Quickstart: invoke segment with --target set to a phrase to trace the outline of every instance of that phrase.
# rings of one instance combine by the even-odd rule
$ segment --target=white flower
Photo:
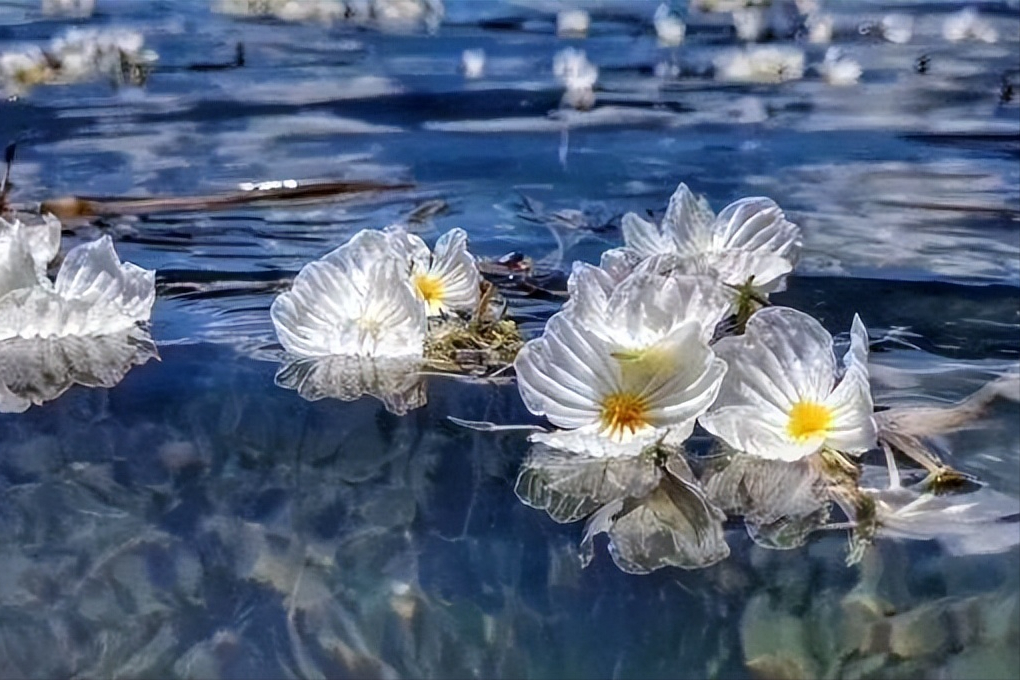
[[[385,232],[396,250],[403,253],[410,265],[410,282],[418,298],[424,305],[429,317],[457,311],[468,312],[474,311],[479,299],[481,279],[475,259],[467,250],[467,234],[461,229],[452,229],[438,239],[434,252],[430,252],[422,239],[398,226],[390,226]]]
[[[588,12],[582,9],[564,9],[559,12],[557,16],[557,35],[560,37],[585,37],[590,27],[590,16]]]
[[[733,25],[739,39],[746,42],[757,42],[764,37],[769,27],[769,21],[768,8],[757,6],[735,8],[732,13],[732,19]]]
[[[805,25],[808,30],[808,41],[813,44],[827,44],[831,42],[834,28],[834,21],[832,17],[825,14],[811,13],[805,21]]]
[[[427,322],[424,309],[408,280],[406,263],[401,253],[395,250],[390,236],[379,231],[363,230],[346,243],[322,258],[305,266],[296,277],[291,291],[281,294],[272,304],[270,312],[280,342],[290,354],[305,357],[344,355],[379,357],[422,356]]]
[[[721,54],[714,60],[715,79],[729,82],[777,83],[803,78],[805,59],[803,51],[793,46],[773,45],[765,45],[730,50]]]
[[[687,268],[707,268],[716,271],[721,281],[731,285],[742,285],[752,276],[755,290],[764,294],[782,289],[784,276],[791,271],[798,257],[801,244],[799,227],[786,220],[783,212],[773,200],[762,197],[745,198],[732,203],[715,216],[704,197],[696,197],[682,182],[671,198],[660,228],[632,213],[626,214],[621,222],[626,247],[639,257],[646,258],[661,254],[673,254],[694,260]]]
[[[685,37],[686,31],[686,26],[681,18],[672,13],[668,5],[664,3],[657,8],[653,18],[653,21],[659,44],[668,47],[674,47],[682,43]]]
[[[461,68],[465,78],[472,79],[476,79],[481,78],[484,74],[485,69],[486,55],[483,49],[480,48],[476,49],[467,49],[462,53]]]
[[[77,18],[86,18],[91,16],[95,8],[95,0],[42,0],[42,13],[49,16],[58,15]]]
[[[46,277],[46,266],[59,249],[59,221],[47,216],[42,225],[25,225],[0,219],[0,339],[21,338],[106,335],[133,328],[140,322],[148,320],[155,297],[154,273],[128,263],[121,263],[108,236],[76,247],[68,253],[54,283]]]
[[[838,47],[830,47],[826,52],[824,60],[818,67],[820,73],[827,83],[836,86],[852,85],[857,83],[862,74],[862,69],[858,62],[845,56]]]
[[[666,276],[659,274],[653,259],[649,259],[621,281],[614,280],[613,272],[581,262],[575,263],[568,284],[569,299],[562,311],[613,345],[613,353],[618,359],[637,360],[645,355],[647,349],[656,345],[684,323],[694,321],[700,325],[699,339],[707,345],[712,339],[716,326],[730,313],[735,295],[710,276],[677,274]]]
[[[744,336],[724,338],[713,346],[719,356],[727,361],[729,368],[713,410],[699,419],[702,426],[734,449],[765,458],[792,461],[811,455],[824,446],[847,453],[859,453],[875,446],[876,430],[866,362],[868,347],[867,332],[859,317],[855,316],[851,332],[851,346],[844,359],[845,372],[836,386],[836,366],[831,336],[816,320],[804,313],[784,307],[769,307],[758,312],[749,319]]]
[[[905,44],[911,40],[913,31],[913,18],[907,14],[893,13],[882,18],[879,27],[882,37],[887,41],[898,44]]]
[[[589,62],[584,51],[571,48],[566,48],[556,54],[554,58],[553,71],[554,75],[565,87],[564,103],[575,108],[582,109],[590,108],[594,103],[594,93],[593,89],[597,81],[599,72],[596,66]]]
[[[988,43],[995,43],[998,39],[998,32],[987,20],[981,17],[976,9],[972,7],[967,7],[960,11],[947,16],[943,25],[942,32],[945,39],[954,42],[969,40],[975,40]]]
[[[568,314],[558,313],[551,318],[542,337],[529,341],[518,355],[514,365],[523,402],[532,413],[546,416],[552,424],[570,431],[532,435],[531,440],[585,455],[598,456],[637,455],[642,447],[668,435],[670,443],[682,441],[689,436],[697,416],[705,412],[715,398],[726,367],[699,337],[702,332],[701,324],[692,320],[681,324],[655,344],[645,348],[641,357],[616,357],[616,345]]]

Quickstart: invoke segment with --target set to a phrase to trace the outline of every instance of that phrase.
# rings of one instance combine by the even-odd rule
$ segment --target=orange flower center
[[[815,402],[801,401],[793,405],[787,427],[788,434],[796,441],[802,441],[820,435],[825,435],[829,430],[832,419],[832,412],[827,406]]]
[[[627,431],[632,435],[649,424],[648,417],[648,405],[645,399],[632,393],[624,392],[619,392],[608,395],[602,402],[600,416],[601,432],[607,432],[611,438],[618,440],[622,438]]]

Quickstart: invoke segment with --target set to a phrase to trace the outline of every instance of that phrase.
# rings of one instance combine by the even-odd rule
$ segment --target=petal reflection
[[[293,360],[283,365],[277,372],[275,380],[277,385],[297,391],[300,396],[309,401],[332,398],[348,401],[354,401],[367,394],[381,400],[388,411],[397,415],[403,415],[424,405],[427,399],[424,381],[419,372],[421,362],[414,358],[376,358],[345,355],[335,355],[324,357]]]
[[[147,331],[135,328],[116,334],[89,337],[71,336],[43,338],[13,338],[0,341],[0,412],[22,413],[32,405],[39,405],[57,398],[73,385],[78,384],[88,387],[114,387],[132,367],[143,364],[158,355],[155,343]]]

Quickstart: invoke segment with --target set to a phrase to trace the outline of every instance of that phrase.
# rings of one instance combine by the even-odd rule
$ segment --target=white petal
[[[816,319],[800,311],[784,307],[768,307],[751,316],[744,337],[746,354],[735,360],[746,366],[752,363],[765,372],[793,403],[800,401],[822,402],[832,390],[836,363],[832,348],[832,337]]]
[[[108,235],[95,241],[77,246],[68,253],[56,278],[55,291],[67,300],[73,300],[89,307],[87,319],[82,321],[82,328],[76,335],[104,334],[131,327],[135,322],[148,320],[155,300],[154,273],[130,263],[121,263]]]
[[[528,342],[519,352],[514,363],[519,392],[525,405],[532,414],[545,416],[560,427],[575,428],[596,423],[600,409],[595,391],[574,381],[561,381],[559,372],[548,358],[547,339],[543,337]]]
[[[619,283],[631,273],[640,261],[640,257],[633,251],[626,248],[616,248],[604,251],[600,259],[599,268],[606,272],[615,283]]]
[[[713,226],[713,249],[717,251],[734,249],[769,252],[787,259],[793,264],[796,262],[801,245],[799,228],[785,219],[784,213],[773,200],[762,197],[752,197],[738,200],[723,209],[718,216]]]
[[[672,357],[673,364],[664,368],[661,372],[646,379],[642,385],[629,384],[628,388],[637,392],[648,401],[649,409],[648,416],[651,424],[658,429],[670,428],[672,437],[685,439],[690,435],[697,417],[705,413],[715,400],[727,369],[725,362],[715,356],[711,349],[699,339],[700,325],[693,320],[681,326],[653,350]],[[629,377],[624,370],[624,379]]]
[[[625,246],[642,258],[649,257],[662,253],[673,252],[675,248],[672,241],[661,233],[656,225],[643,219],[634,213],[628,213],[623,216],[621,223]]]
[[[439,278],[443,286],[443,297],[441,304],[445,309],[472,312],[477,305],[480,293],[481,278],[474,258],[467,250],[467,236],[463,229],[456,228],[441,236],[437,242],[429,273]]]
[[[732,286],[741,286],[753,277],[752,287],[755,292],[764,296],[782,290],[785,284],[785,277],[794,267],[788,260],[768,252],[755,252],[744,250],[724,250],[718,252],[707,254],[705,260],[717,273],[720,280]]]
[[[874,408],[866,368],[859,364],[853,364],[847,371],[840,383],[825,402],[832,412],[832,421],[826,440],[826,444],[837,450],[849,453],[860,453],[876,447],[876,427],[873,416]]]
[[[527,408],[536,415],[544,415],[554,424],[561,427],[574,428],[598,422],[601,396],[608,393],[612,385],[618,382],[617,371],[604,342],[564,313],[557,313],[548,321],[544,336],[528,342],[518,354],[514,364],[518,379],[518,387]]]
[[[421,273],[428,271],[432,257],[428,247],[421,238],[414,234],[409,233],[401,224],[388,226],[383,232],[388,238],[393,249],[405,257],[411,266],[408,272]]]
[[[609,298],[617,283],[609,273],[603,269],[584,262],[575,262],[567,282],[567,287],[569,298],[562,308],[562,312],[574,315],[588,323],[601,325],[605,317]]]
[[[869,338],[867,330],[859,315],[855,313],[852,323],[850,335],[851,342],[848,350],[843,359],[843,362],[846,369],[850,369],[853,365],[858,365],[864,368],[867,376],[867,364],[869,349]]]
[[[738,405],[719,408],[700,417],[698,422],[708,431],[736,450],[767,459],[790,461],[798,460],[817,451],[824,442],[821,436],[798,442],[791,439],[785,431],[785,420],[778,418],[772,413],[751,405]]]
[[[715,216],[705,197],[695,197],[686,184],[681,183],[670,199],[663,220],[662,231],[673,240],[675,250],[682,254],[691,255],[707,251],[712,245],[712,227]]]
[[[12,292],[0,299],[0,338],[21,337],[89,336],[106,335],[132,328],[139,322],[148,320],[155,297],[154,272],[144,270],[130,263],[121,264],[107,235],[98,240],[78,246],[69,252],[58,275],[55,286],[44,280],[31,287]]]
[[[609,300],[605,316],[608,338],[625,348],[637,348],[656,343],[685,322],[695,320],[702,326],[700,336],[706,344],[711,339],[716,326],[731,310],[733,296],[709,276],[665,276],[644,273],[640,268],[618,286]]]
[[[31,249],[30,241],[23,225],[16,220],[10,223],[0,218],[0,297],[19,289],[31,287],[39,283],[40,277]]]

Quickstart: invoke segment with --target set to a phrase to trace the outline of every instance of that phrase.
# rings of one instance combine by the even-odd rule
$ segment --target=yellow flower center
[[[438,311],[442,301],[445,296],[445,287],[439,277],[427,274],[419,274],[414,277],[414,283],[419,296],[429,307],[430,311]]]
[[[809,401],[800,401],[795,404],[791,410],[787,430],[790,436],[798,442],[820,435],[825,435],[829,430],[832,419],[832,412],[826,405]]]
[[[600,416],[601,432],[607,432],[612,439],[621,440],[626,430],[632,435],[649,424],[647,413],[648,405],[644,398],[629,392],[618,392],[608,395],[602,402]]]

